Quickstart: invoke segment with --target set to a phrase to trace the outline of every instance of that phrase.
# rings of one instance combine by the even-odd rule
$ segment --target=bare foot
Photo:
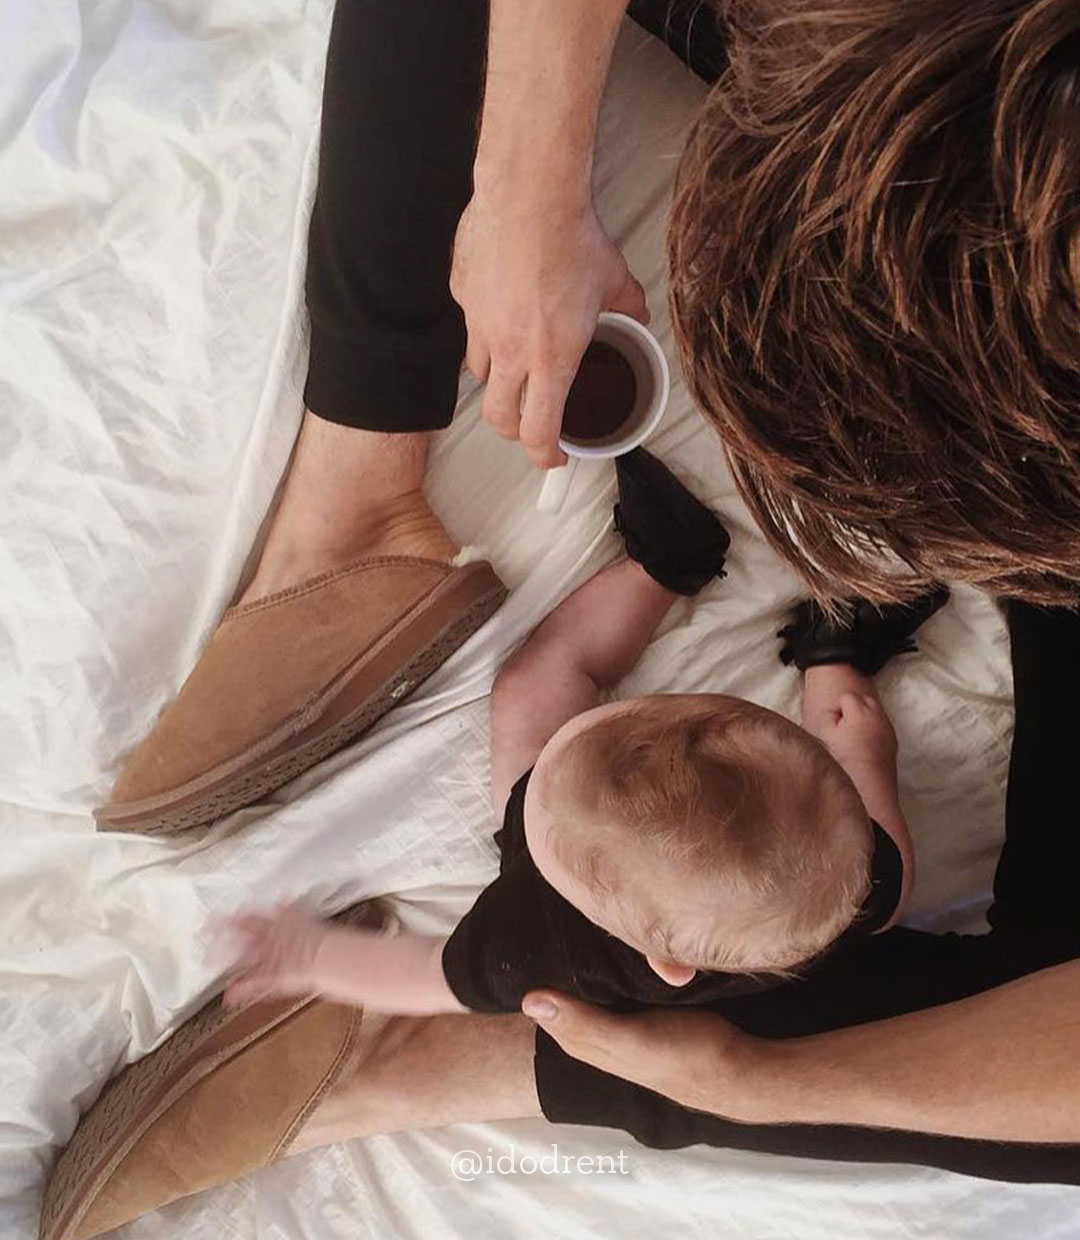
[[[427,503],[421,488],[430,437],[420,434],[391,435],[339,426],[307,411],[283,490],[256,571],[236,601],[247,603],[370,555],[410,555],[450,562],[459,551]]]

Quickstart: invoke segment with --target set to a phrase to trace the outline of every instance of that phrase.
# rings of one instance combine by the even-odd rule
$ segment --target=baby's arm
[[[225,1003],[238,1004],[268,998],[318,994],[330,1000],[388,1013],[423,1015],[466,1011],[450,989],[443,972],[442,957],[445,938],[403,934],[394,937],[318,919],[296,905],[280,905],[270,911],[243,911],[214,925],[215,953],[231,958],[231,981],[225,992]]]
[[[914,846],[900,806],[897,779],[897,738],[872,681],[845,663],[808,668],[805,674],[803,696],[803,726],[826,746],[853,782],[868,813],[896,843],[903,861],[904,875],[900,903],[890,926],[900,917],[911,895],[915,872]]]
[[[501,818],[511,787],[533,765],[547,741],[566,721],[598,704],[600,691],[617,683],[635,666],[659,623],[678,595],[661,585],[632,560],[620,560],[592,577],[555,609],[501,668],[492,690],[492,804]]]

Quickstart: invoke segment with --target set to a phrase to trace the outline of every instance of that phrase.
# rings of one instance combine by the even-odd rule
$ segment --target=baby
[[[227,1002],[309,993],[394,1013],[517,1010],[527,991],[547,986],[608,1005],[693,1004],[782,982],[817,962],[845,937],[876,932],[897,919],[910,891],[913,853],[896,794],[896,737],[869,679],[892,655],[913,648],[909,635],[945,600],[945,591],[880,614],[862,603],[840,621],[805,603],[785,631],[782,658],[804,670],[803,729],[749,701],[711,694],[659,695],[600,705],[600,695],[629,673],[672,603],[720,574],[729,540],[723,526],[658,463],[641,449],[620,462],[616,520],[629,556],[595,576],[557,608],[500,671],[492,693],[492,799],[502,820],[500,874],[447,939],[405,934],[394,937],[319,920],[295,906],[237,914],[219,928],[235,960]]]

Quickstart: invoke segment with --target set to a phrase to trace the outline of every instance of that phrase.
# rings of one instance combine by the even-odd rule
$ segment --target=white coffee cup
[[[563,506],[579,459],[601,459],[618,457],[645,442],[653,432],[663,416],[670,395],[670,373],[665,355],[656,337],[636,320],[620,313],[606,312],[599,316],[594,341],[611,345],[629,363],[634,375],[636,392],[633,409],[616,432],[602,440],[579,441],[561,436],[558,442],[561,449],[570,458],[565,466],[548,471],[537,501],[537,510],[549,514],[558,513]]]

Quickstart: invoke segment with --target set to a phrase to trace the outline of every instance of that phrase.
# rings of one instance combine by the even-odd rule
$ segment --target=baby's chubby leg
[[[837,663],[810,667],[804,672],[802,702],[802,720],[804,728],[819,739],[823,739],[822,732],[833,728],[838,716],[843,715],[845,705],[852,711],[859,709],[866,719],[868,725],[873,719],[884,740],[886,733],[892,733],[892,744],[895,752],[895,733],[872,678],[861,673],[849,664]]]
[[[491,796],[496,815],[501,817],[513,785],[536,761],[550,738],[569,720],[599,704],[601,692],[615,685],[633,668],[677,595],[651,578],[638,564],[626,558],[599,571],[558,606],[499,670],[491,695]]]
[[[512,785],[535,763],[548,741],[567,721],[599,704],[601,692],[616,685],[637,663],[661,620],[679,596],[692,596],[723,572],[724,555],[731,541],[719,518],[701,502],[657,459],[639,447],[617,461],[619,498],[614,522],[625,543],[627,558],[605,568],[572,593],[538,627],[498,672],[491,698],[492,724],[491,795],[496,814],[501,817]]]
[[[904,859],[904,886],[898,916],[909,899],[914,879],[914,849],[900,805],[897,778],[897,736],[872,679],[848,664],[838,663],[809,667],[804,674],[802,709],[803,728],[823,743],[854,784],[870,816],[894,839]]]
[[[871,678],[863,675],[850,665],[838,663],[811,667],[804,674],[802,709],[802,726],[824,744],[856,785],[866,803],[868,785],[880,792],[887,792],[890,800],[896,801],[896,762],[898,745],[895,731]],[[871,814],[876,814],[868,802],[867,807]]]

